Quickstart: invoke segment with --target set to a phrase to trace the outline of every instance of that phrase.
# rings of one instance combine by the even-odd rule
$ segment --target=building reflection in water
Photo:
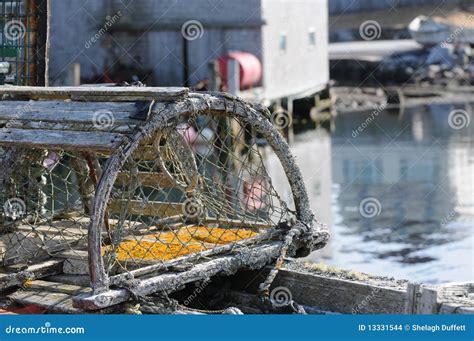
[[[401,117],[398,113],[383,112],[379,115],[358,134],[353,133],[370,116],[371,112],[340,114],[336,120],[336,130],[332,137],[327,134],[319,132],[306,133],[300,136],[292,148],[305,178],[314,211],[320,221],[330,225],[333,237],[330,247],[309,257],[313,262],[325,257],[325,261],[340,267],[423,282],[448,282],[474,279],[474,122],[459,130],[451,128],[447,116],[455,109],[463,109],[473,117],[471,106],[431,105],[406,109]],[[375,211],[365,211],[361,203],[368,202]]]

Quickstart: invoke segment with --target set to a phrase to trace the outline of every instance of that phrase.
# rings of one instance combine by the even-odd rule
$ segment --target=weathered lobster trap
[[[300,173],[286,143],[275,129],[266,110],[227,95],[216,93],[193,93],[184,88],[100,87],[56,88],[2,87],[0,107],[1,185],[0,256],[5,271],[0,276],[0,289],[26,284],[13,298],[28,302],[46,300],[42,291],[52,287],[37,279],[51,275],[88,276],[91,288],[73,298],[74,309],[95,310],[112,306],[134,297],[159,292],[173,292],[189,282],[206,279],[219,274],[230,274],[242,268],[259,268],[287,256],[303,255],[314,249],[323,247],[329,237],[325,229],[314,220]],[[264,153],[275,152],[287,177],[293,198],[292,203],[285,203],[276,191],[266,170]],[[67,295],[68,291],[61,290],[54,295]]]

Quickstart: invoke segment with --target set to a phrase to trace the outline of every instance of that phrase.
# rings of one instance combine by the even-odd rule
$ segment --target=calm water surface
[[[340,114],[337,118],[335,132],[330,136],[321,132],[311,132],[300,135],[293,148],[303,171],[316,216],[331,227],[333,237],[331,243],[325,250],[310,257],[314,262],[325,256],[325,262],[338,266],[376,274],[408,279],[414,281],[435,283],[474,280],[474,127],[472,106],[431,105],[405,110],[404,114],[383,112],[367,124],[363,124],[373,112]],[[449,113],[457,109],[457,117],[454,123],[448,120]],[[466,118],[472,122],[458,121]]]

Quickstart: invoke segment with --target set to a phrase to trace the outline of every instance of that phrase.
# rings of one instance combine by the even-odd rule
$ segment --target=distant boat
[[[453,43],[474,44],[474,15],[467,12],[459,12],[448,15],[446,18],[436,17],[417,16],[409,25],[408,28],[412,38],[422,45],[435,45],[445,43]]]

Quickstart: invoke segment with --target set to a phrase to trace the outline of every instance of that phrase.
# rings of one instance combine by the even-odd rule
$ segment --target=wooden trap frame
[[[326,229],[315,220],[310,208],[303,180],[287,144],[271,123],[269,111],[222,93],[194,93],[185,88],[107,87],[38,88],[34,87],[2,87],[0,107],[0,189],[0,256],[4,269],[0,277],[0,290],[23,284],[23,289],[11,295],[16,301],[31,303],[46,302],[44,295],[49,291],[67,303],[60,310],[72,312],[98,310],[113,306],[135,297],[176,291],[186,283],[208,279],[214,275],[231,274],[242,268],[256,269],[277,261],[277,269],[285,256],[301,256],[324,246],[330,237]],[[278,195],[266,170],[264,153],[276,153],[292,191],[292,203],[287,203]],[[75,292],[57,286],[64,279],[71,285],[73,276],[87,280],[91,287]],[[271,280],[276,276],[273,271],[261,292],[268,291]],[[38,280],[55,274],[54,284]]]

